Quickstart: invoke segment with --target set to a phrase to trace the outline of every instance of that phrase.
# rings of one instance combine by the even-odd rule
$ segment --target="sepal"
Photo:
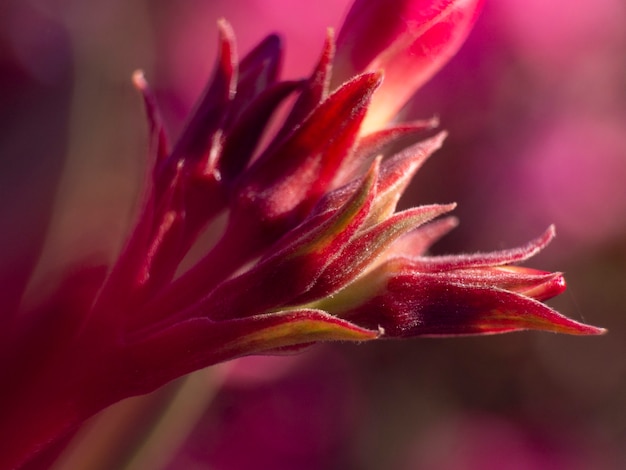
[[[134,382],[135,394],[153,390],[156,384],[161,384],[187,373],[216,363],[251,354],[273,353],[325,341],[345,341],[362,342],[378,338],[381,333],[378,328],[368,329],[320,310],[310,309],[295,309],[217,322],[204,318],[189,319],[159,331],[141,332],[130,338],[126,351],[127,360],[125,364],[130,381]],[[137,374],[137,370],[150,372]]]
[[[422,271],[447,271],[459,269],[475,268],[493,266],[501,266],[524,261],[532,257],[541,251],[552,241],[556,234],[554,226],[550,226],[542,235],[522,246],[516,248],[505,250],[483,253],[456,255],[421,257],[414,260],[416,266]]]
[[[384,279],[379,279],[378,290],[374,295],[359,305],[354,305],[345,311],[335,313],[366,328],[382,327],[387,337],[446,336],[500,333],[523,330],[536,330],[577,335],[595,335],[605,333],[604,329],[583,324],[562,315],[534,298],[526,296],[523,289],[519,292],[509,291],[497,286],[497,281],[504,285],[503,279],[494,280],[494,285],[484,285],[478,282],[473,283],[456,276],[402,272],[383,275]],[[540,289],[552,282],[549,277],[535,287]]]

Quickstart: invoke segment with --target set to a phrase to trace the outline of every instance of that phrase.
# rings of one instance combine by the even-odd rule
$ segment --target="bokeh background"
[[[297,356],[248,358],[211,368],[170,385],[148,397],[127,400],[90,421],[61,458],[58,469],[382,469],[626,469],[626,63],[626,4],[621,0],[490,0],[463,50],[405,107],[404,118],[439,117],[450,135],[445,147],[422,168],[403,204],[458,201],[461,225],[434,248],[439,253],[497,249],[521,244],[555,222],[559,237],[531,263],[534,268],[565,271],[570,289],[550,304],[574,318],[610,329],[605,337],[583,338],[527,333],[488,337],[380,342],[361,346],[333,344]],[[146,136],[141,103],[129,80],[134,69],[142,68],[157,93],[172,135],[176,135],[213,66],[217,18],[225,17],[233,24],[242,54],[269,32],[280,31],[286,42],[285,77],[307,75],[319,51],[327,26],[339,26],[348,1],[289,2],[284,0],[136,0],[0,0],[0,253],[5,274],[0,296],[10,297],[12,284],[41,256],[37,277],[43,279],[81,255],[112,258],[121,245],[139,195]],[[32,298],[45,294],[45,284],[33,282]],[[32,249],[45,237],[43,253]]]

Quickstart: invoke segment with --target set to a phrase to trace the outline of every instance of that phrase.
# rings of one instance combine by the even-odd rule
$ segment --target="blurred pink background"
[[[541,233],[550,223],[556,223],[558,239],[530,264],[535,268],[566,271],[569,290],[550,304],[569,316],[610,329],[605,337],[580,338],[528,333],[492,337],[376,343],[360,346],[328,345],[294,357],[244,359],[196,374],[193,390],[183,380],[148,398],[131,400],[96,418],[64,458],[64,468],[123,468],[203,469],[290,468],[315,469],[620,469],[626,467],[626,181],[626,4],[620,0],[490,0],[463,50],[405,107],[404,118],[424,118],[437,114],[450,135],[446,144],[419,173],[404,204],[457,201],[461,225],[435,248],[436,252],[487,250],[515,246]],[[139,195],[146,134],[140,101],[130,83],[131,72],[142,67],[159,98],[174,136],[211,72],[216,40],[216,19],[225,17],[233,24],[242,55],[266,34],[277,30],[285,39],[285,77],[305,76],[317,57],[327,26],[339,27],[347,1],[289,2],[283,0],[151,1],[4,0],[0,6],[0,249],[5,274],[2,296],[10,296],[10,287],[36,260],[38,241],[46,237],[39,278],[81,255],[112,257],[122,242]],[[178,387],[190,394],[183,400],[198,406],[185,417],[184,433],[173,424],[141,447],[142,438],[153,429]]]

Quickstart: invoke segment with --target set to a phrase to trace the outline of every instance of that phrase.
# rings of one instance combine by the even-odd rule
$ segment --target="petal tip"
[[[583,336],[599,336],[604,335],[608,333],[608,329],[571,321],[575,323],[575,327],[563,332],[569,334]]]
[[[578,336],[597,336],[606,334],[608,330],[604,328],[591,325],[574,320],[557,314],[554,318],[548,320],[547,324],[544,324],[543,328],[540,327],[535,329],[549,331],[555,333],[566,334]]]
[[[138,90],[142,91],[146,89],[147,87],[147,81],[146,81],[144,72],[142,69],[138,69],[133,72],[132,76],[132,80],[133,84]]]

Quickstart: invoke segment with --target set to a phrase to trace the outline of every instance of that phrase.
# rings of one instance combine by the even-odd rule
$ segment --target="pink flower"
[[[523,248],[494,253],[446,257],[426,257],[427,248],[456,224],[453,218],[434,219],[452,210],[455,204],[423,206],[396,212],[397,202],[416,170],[442,144],[446,133],[431,135],[436,122],[429,121],[379,128],[381,122],[457,49],[476,13],[479,1],[403,2],[407,15],[386,17],[379,29],[370,27],[384,2],[356,2],[339,37],[339,59],[334,59],[334,40],[330,33],[318,63],[308,80],[280,81],[281,45],[277,36],[269,36],[241,60],[237,56],[233,31],[225,21],[219,22],[220,46],[214,74],[182,134],[171,148],[153,96],[141,72],[133,78],[145,101],[150,131],[149,160],[145,199],[125,249],[112,266],[91,266],[86,262],[67,274],[56,294],[36,310],[10,310],[13,319],[2,359],[6,380],[2,433],[11,450],[0,457],[3,467],[16,468],[37,455],[42,463],[53,454],[44,452],[93,414],[122,398],[151,391],[186,373],[242,355],[298,350],[317,342],[334,340],[363,341],[381,338],[488,333],[533,329],[576,334],[598,334],[604,330],[571,321],[540,302],[564,290],[563,276],[510,265],[534,255],[553,237],[553,230]],[[225,211],[229,212],[226,226],[218,242],[186,272],[176,275],[182,260],[203,230]],[[269,143],[262,144],[271,116],[289,95],[298,98]],[[374,98],[387,70],[391,79],[382,85],[383,97],[395,92],[399,98],[378,104]],[[330,86],[334,65],[350,72],[334,90]],[[404,84],[397,80],[398,69],[409,66],[415,77]],[[367,34],[375,39],[357,47]],[[345,53],[360,59],[351,63]]]
[[[385,73],[385,82],[374,98],[366,121],[363,125],[363,131],[370,131],[383,125],[393,118],[414,92],[444,65],[458,50],[468,34],[480,11],[483,0],[402,0],[394,3],[393,7],[383,2],[373,2],[366,0],[357,0],[349,13],[337,39],[338,49],[334,80],[339,82],[360,71],[383,69]]]

